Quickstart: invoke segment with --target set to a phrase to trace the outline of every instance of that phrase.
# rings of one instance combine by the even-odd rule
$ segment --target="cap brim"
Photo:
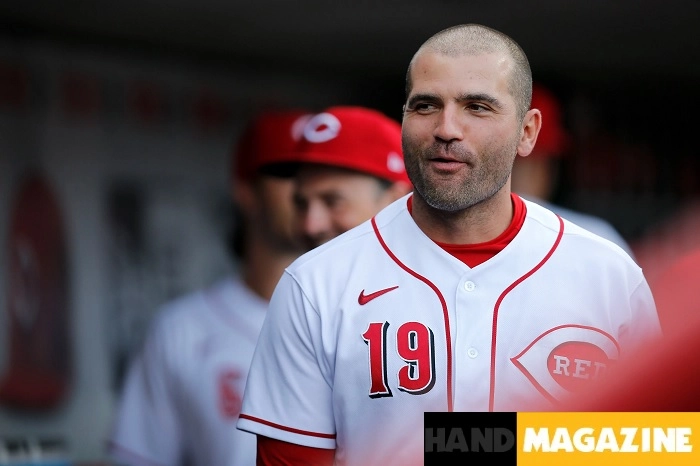
[[[259,168],[259,172],[262,174],[283,178],[291,178],[295,176],[299,169],[300,163],[296,162],[278,162],[265,165]]]

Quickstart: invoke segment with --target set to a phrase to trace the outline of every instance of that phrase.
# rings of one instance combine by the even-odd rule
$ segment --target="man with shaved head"
[[[450,27],[429,38],[418,50],[409,64],[406,77],[406,96],[410,95],[412,87],[412,69],[418,57],[423,53],[435,53],[449,57],[458,57],[468,55],[493,54],[497,53],[510,60],[511,64],[508,86],[518,108],[518,118],[522,119],[530,107],[532,92],[532,75],[528,59],[521,47],[508,36],[496,30],[487,27],[473,24]]]
[[[402,146],[406,171],[414,189],[365,222],[301,256],[285,272],[276,287],[252,363],[237,428],[258,435],[258,464],[293,464],[394,465],[423,464],[425,411],[526,411],[551,408],[563,398],[614,368],[616,359],[661,334],[654,301],[642,271],[620,247],[511,192],[511,172],[515,158],[528,156],[533,151],[542,122],[540,109],[530,107],[532,79],[527,57],[510,37],[483,25],[467,24],[443,30],[425,42],[409,62],[402,125]]]

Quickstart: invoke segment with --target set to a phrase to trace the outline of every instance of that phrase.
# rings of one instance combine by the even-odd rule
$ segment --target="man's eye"
[[[330,196],[325,198],[324,199],[325,204],[329,209],[333,209],[337,207],[340,203],[340,199],[336,196]]]
[[[466,106],[470,111],[481,112],[489,110],[490,109],[486,106],[482,104],[474,103],[472,103]]]
[[[429,103],[418,103],[413,107],[415,111],[420,112],[425,112],[433,110],[435,107],[433,104]]]

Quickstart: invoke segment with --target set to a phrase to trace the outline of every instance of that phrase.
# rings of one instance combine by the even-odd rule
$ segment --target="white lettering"
[[[613,429],[609,427],[602,427],[596,446],[596,452],[601,452],[607,450],[614,452],[618,452],[619,450],[615,433]]]
[[[585,452],[590,452],[594,450],[595,446],[595,438],[593,437],[594,429],[592,428],[578,428],[574,434],[573,439],[573,444],[578,451]]]
[[[689,427],[671,427],[667,428],[657,427],[650,428],[622,427],[618,431],[611,427],[602,427],[599,432],[590,427],[580,427],[571,433],[566,427],[557,427],[551,436],[548,428],[540,428],[526,427],[524,432],[523,453],[540,452],[546,453],[563,451],[568,452],[622,452],[626,453],[643,452],[693,452],[693,447],[690,440],[693,430]]]
[[[572,377],[577,378],[588,379],[590,375],[587,372],[591,365],[591,361],[579,359],[574,359],[575,366],[575,370]]]
[[[692,452],[692,446],[689,438],[692,433],[692,429],[688,427],[677,427],[676,430],[676,452],[682,452],[687,453]]]
[[[638,429],[634,427],[623,427],[619,430],[624,437],[622,445],[620,448],[620,452],[636,452],[639,450],[639,446],[634,443],[636,433]]]
[[[550,445],[548,428],[543,428],[537,429],[530,427],[526,427],[525,429],[523,445],[523,452],[530,452],[535,451],[550,452]]]
[[[675,451],[675,443],[674,439],[675,435],[675,429],[673,428],[665,429],[657,427],[653,428],[654,446],[654,451],[658,452],[663,451]]]
[[[651,447],[650,433],[650,429],[648,428],[643,428],[642,431],[642,451],[645,452],[649,452]]]
[[[600,373],[604,373],[608,366],[604,363],[598,362],[594,362],[593,364],[595,368],[593,378],[596,379],[602,374]]]
[[[553,355],[555,362],[555,368],[552,373],[559,375],[562,374],[569,376],[568,368],[570,363],[569,359],[563,356]]]
[[[575,451],[574,450],[568,430],[560,427],[556,429],[556,430],[551,441],[551,449],[555,451],[563,450],[569,452]]]

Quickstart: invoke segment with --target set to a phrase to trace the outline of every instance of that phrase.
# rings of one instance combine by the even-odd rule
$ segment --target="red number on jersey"
[[[389,324],[388,322],[380,323],[370,323],[366,332],[362,335],[364,340],[368,346],[369,351],[370,371],[370,380],[371,384],[369,394],[370,398],[390,397],[392,394],[387,382],[386,345],[386,335]]]
[[[430,328],[419,322],[407,322],[399,327],[397,334],[397,353],[408,364],[399,370],[398,377],[398,389],[413,394],[422,394],[427,392],[434,386],[435,380],[434,336]]]
[[[431,390],[435,382],[435,371],[434,338],[432,330],[420,322],[407,322],[400,326],[397,332],[397,353],[407,363],[398,371],[398,389],[411,394],[424,394]],[[370,323],[363,336],[369,350],[370,385],[369,398],[376,398],[393,396],[387,381],[387,351],[386,336],[389,322],[380,323]]]

